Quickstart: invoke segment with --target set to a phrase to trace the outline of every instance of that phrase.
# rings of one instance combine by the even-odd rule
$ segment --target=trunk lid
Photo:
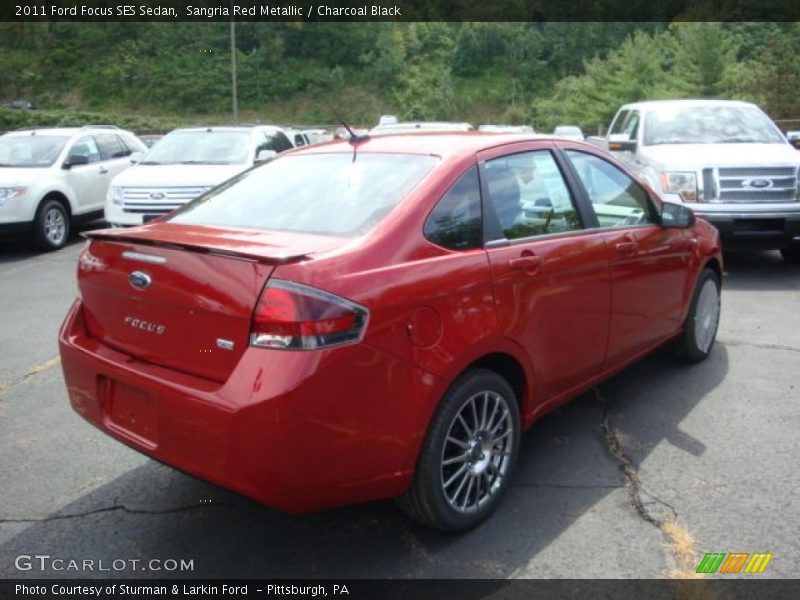
[[[345,240],[298,234],[259,232],[181,226],[159,223],[131,230],[104,230],[85,234],[90,241],[80,257],[78,272],[85,321],[89,335],[118,350],[142,360],[217,382],[225,382],[248,345],[252,314],[261,291],[276,265],[305,259],[315,252],[334,247]]]

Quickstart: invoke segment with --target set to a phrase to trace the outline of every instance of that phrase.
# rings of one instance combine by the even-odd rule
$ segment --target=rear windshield
[[[364,234],[381,220],[433,169],[439,159],[432,156],[388,154],[354,154],[347,153],[286,156],[245,172],[183,207],[168,220],[175,223],[299,232],[347,237],[353,237]]]

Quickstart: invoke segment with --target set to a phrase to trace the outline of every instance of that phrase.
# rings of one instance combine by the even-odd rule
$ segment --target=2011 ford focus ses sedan
[[[452,133],[399,135],[324,144],[289,153],[234,178],[167,216],[134,229],[91,232],[78,266],[79,294],[60,332],[60,348],[70,403],[85,419],[118,440],[158,460],[282,510],[296,513],[397,496],[401,507],[419,522],[453,532],[475,526],[497,506],[511,479],[523,432],[540,417],[668,341],[692,362],[706,358],[714,343],[720,311],[721,256],[717,231],[682,205],[664,203],[607,153],[579,142],[504,134]]]

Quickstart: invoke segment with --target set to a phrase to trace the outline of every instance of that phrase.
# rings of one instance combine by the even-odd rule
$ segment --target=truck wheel
[[[699,278],[694,293],[688,316],[686,320],[683,334],[676,341],[674,345],[675,352],[679,357],[692,362],[699,362],[708,356],[715,341],[720,317],[720,292],[721,286],[718,275],[711,269],[704,269]]]
[[[413,481],[407,493],[398,499],[399,507],[415,520],[425,525],[449,532],[465,531],[478,525],[493,511],[508,488],[517,457],[520,440],[520,417],[516,395],[506,380],[495,372],[485,369],[473,369],[458,378],[445,395],[432,420],[421,450]]]
[[[783,259],[786,263],[795,265],[800,264],[800,243],[795,243],[787,246],[780,250]]]
[[[62,248],[68,240],[70,231],[70,223],[69,216],[63,205],[56,200],[45,200],[39,208],[34,224],[34,238],[37,246],[42,250],[51,251]]]

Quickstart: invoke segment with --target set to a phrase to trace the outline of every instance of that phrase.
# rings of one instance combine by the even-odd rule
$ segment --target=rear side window
[[[424,229],[424,234],[427,239],[437,245],[454,250],[462,250],[482,247],[481,198],[477,167],[473,167],[458,180],[440,200],[426,221]]]
[[[117,136],[112,134],[96,135],[95,137],[102,161],[124,157],[130,154],[130,152]]]
[[[171,222],[201,225],[298,232],[347,237],[354,237],[366,233],[386,216],[438,164],[438,157],[417,155],[349,153],[289,155],[243,173],[181,208],[170,218]]]

